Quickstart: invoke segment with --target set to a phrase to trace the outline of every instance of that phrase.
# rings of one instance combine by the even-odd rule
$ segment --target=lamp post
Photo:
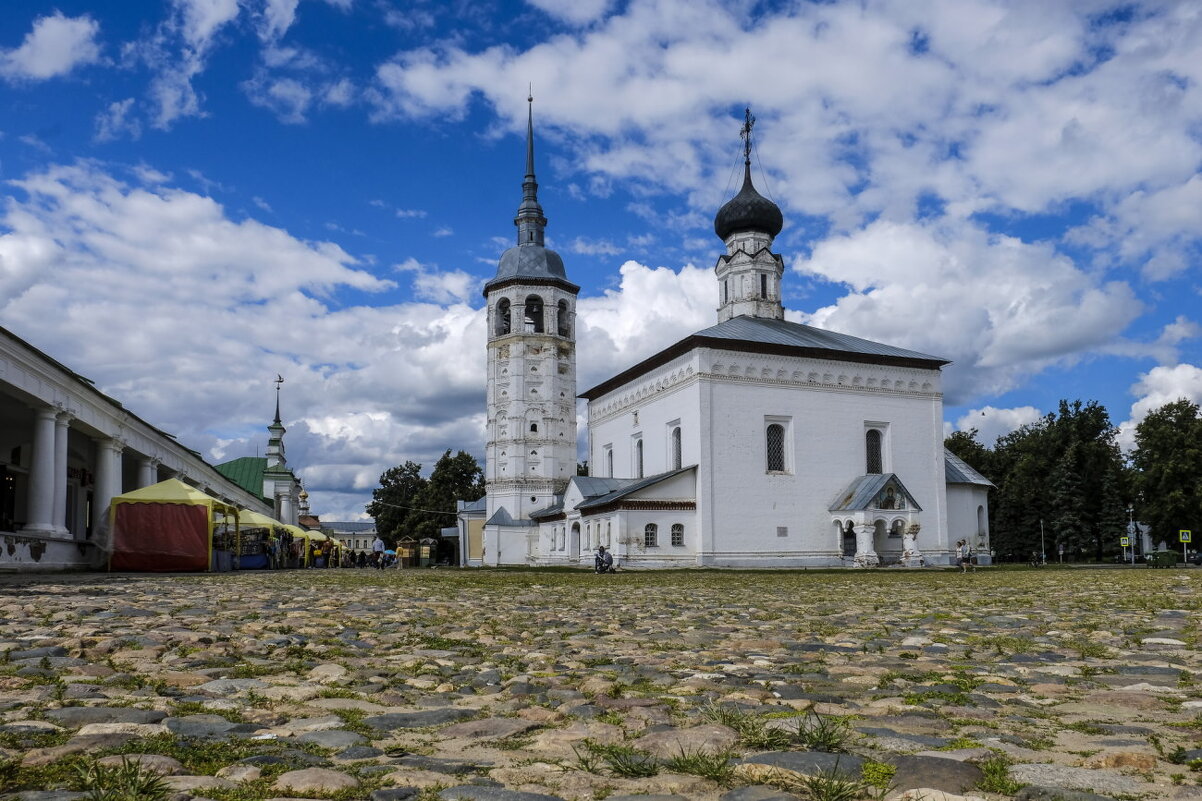
[[[1134,566],[1135,556],[1135,542],[1134,538],[1135,532],[1135,528],[1133,520],[1133,506],[1129,506],[1127,510],[1129,515],[1129,519],[1128,534],[1130,546],[1130,562],[1132,566]]]
[[[1040,561],[1041,566],[1046,564],[1046,549],[1044,529],[1044,524],[1042,518],[1040,520],[1041,538]]]

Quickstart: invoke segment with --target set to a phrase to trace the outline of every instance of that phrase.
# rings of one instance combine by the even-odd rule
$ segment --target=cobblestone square
[[[56,801],[86,797],[79,767],[136,762],[138,775],[158,773],[175,799],[588,799],[641,797],[736,801],[814,797],[841,782],[855,798],[1202,798],[1202,682],[1197,649],[1200,570],[1055,570],[1021,571],[646,572],[601,576],[569,571],[325,570],[182,576],[11,576],[0,585],[0,711],[0,797]]]

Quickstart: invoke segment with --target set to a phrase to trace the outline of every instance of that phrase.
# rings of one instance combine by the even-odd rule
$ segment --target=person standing
[[[962,572],[968,572],[970,566],[975,573],[975,567],[972,562],[971,550],[966,539],[962,539],[957,542],[957,555]]]
[[[381,537],[377,534],[372,544],[372,558],[377,569],[383,569],[385,558],[385,544]]]

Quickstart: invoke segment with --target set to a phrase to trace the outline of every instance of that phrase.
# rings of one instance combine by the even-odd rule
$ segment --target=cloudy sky
[[[384,468],[411,459],[429,466],[446,447],[482,454],[484,329],[481,288],[512,241],[523,166],[527,87],[533,86],[541,199],[549,219],[548,238],[581,288],[578,329],[580,390],[716,319],[714,212],[736,189],[743,107],[757,115],[756,184],[783,207],[787,225],[776,243],[787,264],[785,302],[792,319],[951,358],[944,385],[948,428],[978,427],[987,441],[1074,398],[1099,400],[1122,425],[1179,396],[1201,401],[1202,7],[1198,3],[1064,2],[754,2],[750,0],[140,0],[128,2],[9,0],[0,28],[0,324],[82,373],[137,413],[216,461],[263,452],[274,401],[272,380],[281,373],[288,454],[325,520],[357,518]]]

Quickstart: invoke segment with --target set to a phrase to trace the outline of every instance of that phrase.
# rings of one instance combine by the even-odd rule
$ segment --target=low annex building
[[[0,570],[26,571],[100,568],[106,562],[107,511],[113,497],[174,477],[226,503],[271,516],[273,506],[262,498],[261,488],[250,490],[237,484],[169,434],[144,421],[113,398],[97,390],[92,382],[7,330],[0,327]]]
[[[535,190],[532,119],[528,121],[526,178],[517,218],[518,242],[502,256],[496,277],[484,287],[488,306],[488,370],[485,510],[464,504],[460,511],[469,564],[591,565],[594,549],[604,544],[625,567],[705,566],[756,567],[951,563],[955,541],[965,537],[988,562],[988,481],[944,449],[941,370],[947,359],[788,321],[781,303],[784,259],[771,248],[784,223],[780,209],[754,188],[750,164],[752,118],[747,114],[742,188],[715,216],[714,231],[725,247],[715,262],[717,325],[698,331],[579,395],[587,401],[589,477],[575,476],[575,323],[576,286],[569,281],[561,256],[543,246],[545,219]],[[476,515],[485,518],[477,545],[469,540]]]

